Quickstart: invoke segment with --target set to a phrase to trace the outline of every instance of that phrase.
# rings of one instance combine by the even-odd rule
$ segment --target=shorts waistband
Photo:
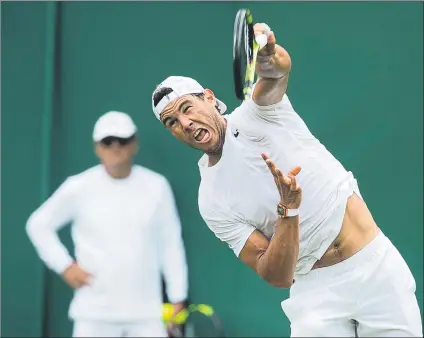
[[[321,280],[329,278],[333,278],[353,270],[359,266],[363,266],[368,261],[372,261],[383,255],[392,244],[390,240],[382,233],[381,229],[374,239],[363,248],[352,256],[341,262],[331,266],[315,269],[310,271],[306,274],[298,275],[295,276],[295,283],[309,281],[312,279],[317,279]]]

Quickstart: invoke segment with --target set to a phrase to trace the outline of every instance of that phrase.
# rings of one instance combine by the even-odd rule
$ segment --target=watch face
[[[277,212],[278,216],[285,218],[287,217],[291,217],[299,215],[299,209],[289,209],[285,207],[279,203],[277,206]]]
[[[287,215],[287,209],[282,206],[279,204],[278,203],[277,210],[277,214],[282,217],[286,217]]]

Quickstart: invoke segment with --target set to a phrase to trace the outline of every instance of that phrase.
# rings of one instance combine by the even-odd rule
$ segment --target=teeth
[[[198,135],[199,135],[201,131],[201,129],[199,129],[195,132],[194,136],[196,139]]]

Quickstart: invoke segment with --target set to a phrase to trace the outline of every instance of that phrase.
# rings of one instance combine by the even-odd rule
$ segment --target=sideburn
[[[220,155],[222,152],[223,146],[225,141],[226,129],[226,123],[221,122],[221,115],[214,114],[213,119],[215,123],[217,131],[219,136],[217,145],[213,148],[208,150],[206,153],[208,155]]]

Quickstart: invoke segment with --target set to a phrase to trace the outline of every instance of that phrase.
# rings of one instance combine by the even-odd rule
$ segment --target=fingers
[[[275,48],[276,40],[274,32],[273,33],[271,29],[267,24],[263,23],[256,23],[254,26],[254,30],[255,38],[257,42],[260,46],[260,50],[264,49],[262,52],[263,55],[271,55],[275,54]]]
[[[253,27],[255,35],[255,36],[263,34],[268,35],[271,31],[270,27],[267,24],[263,23],[256,23]]]
[[[276,171],[276,175],[280,183],[283,184],[290,185],[291,182],[289,178],[284,175],[281,170],[277,168]]]
[[[268,34],[266,48],[268,55],[272,55],[276,53],[275,49],[276,39],[274,34],[272,31]]]
[[[261,155],[268,167],[271,172],[275,177],[276,175],[275,166],[273,162],[265,153],[261,153]]]
[[[275,45],[276,41],[275,36],[271,29],[267,24],[263,23],[256,23],[254,26],[254,33],[256,41],[259,45],[261,51],[265,46],[266,54],[271,55],[275,53]]]
[[[290,190],[293,191],[298,191],[300,190],[300,186],[297,183],[295,176],[291,175],[289,175],[290,185]]]
[[[279,170],[275,165],[274,163],[269,157],[266,153],[261,153],[261,155],[264,160],[268,166],[269,168],[273,173],[273,174],[277,175],[276,170]],[[296,176],[300,173],[301,169],[301,167],[299,166],[297,166],[295,167],[289,171],[288,176],[293,175],[291,176]],[[284,174],[283,177],[285,177]]]
[[[75,284],[77,288],[87,285],[90,285],[93,277],[91,274],[84,271],[81,271],[76,277]]]
[[[77,289],[85,285],[87,285],[91,284],[92,278],[94,277],[91,273],[87,272],[81,268],[78,264],[74,263],[69,267],[68,267],[62,275],[64,279],[72,288]]]
[[[83,274],[81,276],[81,281],[83,284],[84,285],[88,285],[90,284],[93,277],[93,275],[85,271],[83,271]]]
[[[275,183],[279,186],[282,184],[290,185],[290,181],[288,177],[286,177],[278,167],[277,169],[273,161],[269,159],[267,159],[266,162],[272,174],[273,174]]]
[[[301,171],[301,167],[299,166],[297,166],[291,170],[289,170],[291,171],[287,174],[295,176]]]
[[[264,153],[261,153],[262,158],[266,161],[268,159],[269,159],[268,155]]]

